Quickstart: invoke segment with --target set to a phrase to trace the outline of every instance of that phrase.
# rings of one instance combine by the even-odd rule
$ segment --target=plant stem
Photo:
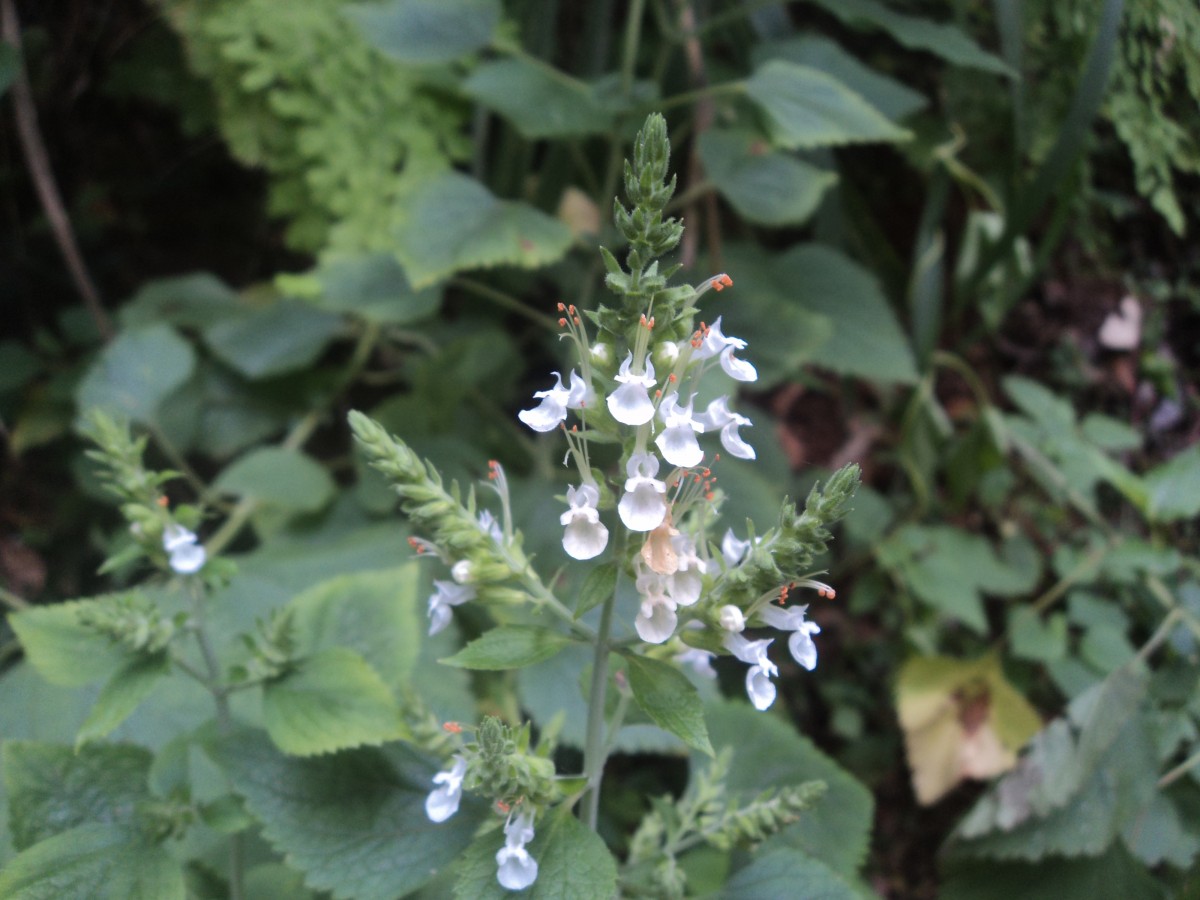
[[[29,608],[33,605],[17,594],[3,587],[0,587],[0,602],[12,609],[18,611]]]
[[[1200,752],[1197,752],[1180,764],[1162,776],[1158,781],[1157,786],[1160,790],[1168,786],[1180,778],[1193,768],[1200,764]]]
[[[550,316],[531,309],[514,297],[487,285],[468,278],[458,277],[451,279],[450,284],[491,302],[505,310],[521,316],[553,332],[559,331],[557,321]]]
[[[604,714],[609,671],[610,637],[617,585],[604,603],[594,642],[595,648],[588,703],[588,715],[584,753],[584,772],[587,782],[585,822],[594,832],[597,828],[601,782],[608,749],[606,745]],[[614,541],[614,558],[618,562],[624,558],[626,534],[624,527],[618,528]],[[618,586],[620,571],[618,567]]]

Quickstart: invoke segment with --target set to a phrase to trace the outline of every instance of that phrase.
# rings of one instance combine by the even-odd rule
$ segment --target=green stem
[[[17,594],[3,587],[0,587],[0,601],[10,608],[17,611],[29,608],[33,605]]]
[[[597,828],[601,785],[607,754],[604,715],[609,671],[610,637],[617,587],[614,586],[613,594],[607,598],[602,607],[600,620],[594,640],[594,654],[588,704],[588,715],[584,753],[584,772],[587,783],[585,822],[594,832]],[[619,566],[624,557],[626,534],[624,527],[618,527],[614,542],[614,558]],[[618,567],[618,586],[620,571]]]
[[[1160,790],[1165,788],[1186,774],[1193,768],[1200,764],[1200,752],[1197,752],[1180,764],[1162,776],[1159,780],[1157,786]]]
[[[632,90],[642,23],[645,11],[645,0],[632,0],[626,14],[626,28],[623,49],[621,71],[621,89],[623,95],[628,96]]]
[[[472,279],[457,277],[450,280],[450,284],[489,301],[505,310],[521,316],[555,333],[559,330],[557,320],[550,316],[531,309],[515,297]]]

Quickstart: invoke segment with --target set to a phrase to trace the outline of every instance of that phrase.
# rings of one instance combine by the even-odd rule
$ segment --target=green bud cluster
[[[476,740],[466,748],[469,761],[467,774],[463,783],[465,789],[511,806],[524,803],[543,808],[561,799],[561,791],[556,780],[553,761],[529,750],[529,724],[515,731],[496,717],[488,716],[483,719],[476,731]]]
[[[104,635],[135,653],[148,655],[157,654],[167,647],[183,623],[184,615],[172,617],[163,614],[152,600],[139,591],[130,592],[100,597],[80,607],[76,617],[80,624]]]
[[[827,785],[822,781],[810,781],[800,784],[771,789],[762,793],[753,801],[743,806],[729,808],[719,813],[710,812],[701,818],[700,825],[706,841],[714,847],[724,850],[758,844],[790,824],[798,820],[802,812],[813,807],[826,791]]]
[[[153,472],[144,468],[143,457],[148,441],[146,437],[133,438],[127,423],[118,421],[100,410],[94,409],[87,414],[83,431],[86,437],[96,444],[96,449],[86,451],[86,455],[100,466],[98,474],[106,490],[126,504],[154,506],[160,494],[159,487],[164,483],[178,477],[173,471]]]
[[[266,619],[259,619],[256,623],[256,633],[239,635],[249,654],[245,662],[233,668],[230,679],[236,683],[254,683],[268,681],[286,674],[296,661],[296,645],[294,620],[291,609],[273,610]]]
[[[511,562],[500,557],[493,541],[480,527],[475,516],[473,493],[464,506],[456,485],[452,485],[452,493],[445,490],[441,476],[433,465],[423,460],[400,439],[389,434],[381,425],[360,412],[351,410],[347,420],[372,466],[389,479],[400,498],[402,509],[418,528],[457,559],[470,560],[470,581],[484,584],[507,579],[522,570],[518,547],[510,548],[518,557]]]

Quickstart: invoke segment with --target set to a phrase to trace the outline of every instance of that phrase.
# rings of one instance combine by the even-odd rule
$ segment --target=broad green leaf
[[[375,745],[404,736],[405,730],[390,689],[380,676],[357,654],[347,648],[332,647],[301,661],[293,670],[263,687],[263,722],[274,743],[286,753],[303,756],[326,753],[364,745]]]
[[[538,875],[534,883],[518,895],[529,900],[606,900],[618,896],[616,862],[602,839],[576,819],[565,803],[543,820],[535,823],[535,839],[525,848],[538,863]],[[504,844],[504,834],[497,830],[488,832],[475,842],[456,866],[458,877],[453,891],[456,900],[502,900],[515,895],[499,885],[496,876],[496,853]]]
[[[439,660],[443,664],[470,669],[499,670],[520,668],[544,661],[554,656],[571,642],[569,638],[544,628],[524,626],[501,626],[488,631],[453,656]]]
[[[825,781],[828,790],[818,805],[765,843],[760,852],[765,853],[774,847],[788,847],[803,851],[845,877],[853,877],[867,851],[873,814],[872,796],[864,786],[781,719],[758,712],[746,704],[727,702],[708,707],[707,721],[712,742],[717,751],[728,748],[734,753],[727,785],[730,792],[742,791],[751,797],[764,790],[816,780]],[[690,770],[695,774],[708,764],[693,753]]]
[[[314,512],[325,506],[335,494],[336,486],[324,467],[302,452],[279,447],[260,447],[241,457],[221,472],[212,487],[217,491],[253,499],[291,511]]]
[[[804,36],[763,43],[755,47],[751,56],[756,66],[770,59],[780,59],[820,70],[837,79],[861,96],[890,120],[897,121],[927,106],[929,102],[924,95],[864,64],[836,43],[826,38],[810,34]]]
[[[1115,452],[1132,451],[1142,448],[1143,437],[1140,432],[1123,421],[1097,413],[1089,413],[1082,420],[1080,424],[1083,436],[1101,449]]]
[[[795,900],[799,898],[820,898],[824,900],[860,900],[862,895],[839,874],[824,863],[795,848],[781,846],[759,854],[748,865],[734,873],[718,896],[722,900]]]
[[[202,334],[205,342],[217,357],[244,377],[254,380],[307,368],[313,364],[342,327],[342,317],[316,308],[308,304],[285,300],[278,300],[261,307],[246,309],[240,316],[221,320],[203,329]]]
[[[436,313],[442,302],[442,286],[432,286],[416,292],[409,286],[406,275],[393,254],[383,253],[369,256],[333,259],[324,262],[311,276],[317,283],[317,291],[311,302],[329,312],[354,314],[375,322],[392,325],[409,324],[427,319]]]
[[[135,831],[103,824],[89,824],[79,826],[33,846],[12,859],[0,874],[0,895],[7,900],[185,900],[186,894],[182,869],[162,847],[148,843]]]
[[[1066,654],[1067,632],[1067,621],[1060,612],[1043,618],[1028,605],[1011,608],[1008,618],[1008,628],[1013,654],[1021,658],[1045,662],[1051,662],[1061,658]]]
[[[500,0],[384,0],[380,2],[347,6],[344,13],[355,23],[366,40],[387,55],[403,63],[418,64],[447,63],[484,48],[491,42],[502,13]]]
[[[971,38],[957,27],[897,12],[877,0],[815,0],[819,5],[852,27],[871,26],[884,30],[902,45],[911,49],[927,51],[947,61],[960,66],[1013,77],[1013,73],[1001,59],[985,51]]]
[[[714,752],[705,723],[703,704],[694,685],[673,665],[657,660],[630,654],[626,659],[630,687],[635,701],[644,713],[659,726],[683,740],[688,746],[712,756]]]
[[[130,745],[88,745],[76,753],[69,745],[9,740],[3,746],[4,783],[9,799],[10,826],[15,848],[24,850],[40,842],[80,825],[99,824],[109,827],[136,825],[138,803],[148,796],[148,774],[152,757],[148,750]]]
[[[1200,835],[1196,831],[1196,823],[1200,821],[1197,815],[1200,811],[1200,794],[1193,785],[1178,782],[1167,789],[1158,791],[1141,813],[1127,822],[1122,832],[1123,844],[1147,866],[1155,866],[1165,862],[1179,869],[1186,869],[1192,866],[1200,852]]]
[[[315,895],[304,887],[302,874],[281,863],[265,863],[253,867],[246,872],[245,881],[246,896],[255,900],[314,900]]]
[[[30,664],[50,683],[67,687],[78,686],[110,676],[127,661],[128,657],[119,644],[79,622],[79,611],[97,601],[85,600],[30,608],[8,616],[8,622],[20,640]]]
[[[190,344],[181,338],[173,328],[163,323],[124,330],[103,349],[84,377],[75,394],[77,406],[82,412],[96,406],[141,422],[152,421],[161,402],[192,375],[195,364],[195,354]]]
[[[1041,384],[1031,379],[1016,375],[1006,377],[1003,381],[1004,390],[1020,409],[1045,428],[1073,430],[1075,425],[1075,412],[1069,400],[1060,397]]]
[[[617,582],[617,570],[615,564],[610,562],[601,564],[591,569],[580,590],[574,608],[575,617],[578,618],[589,610],[603,603],[608,599],[614,596]]]
[[[776,59],[770,60],[757,68],[745,85],[746,94],[764,111],[770,125],[773,139],[778,146],[791,149],[844,145],[852,143],[908,140],[910,133],[896,126],[860,96],[834,77],[814,68]]]
[[[483,106],[502,115],[528,140],[607,133],[611,125],[611,117],[601,105],[588,85],[544,64],[537,64],[528,58],[518,57],[492,61],[477,67],[463,85],[464,91]]]
[[[1050,856],[1030,863],[1002,862],[991,860],[955,860],[949,866],[938,896],[943,900],[1096,900],[1100,898],[1120,898],[1124,900],[1163,900],[1163,888],[1119,842],[1100,856],[1069,859],[1058,856]]]
[[[777,226],[803,223],[815,211],[823,195],[837,180],[836,174],[822,170],[785,153],[774,151],[752,131],[710,130],[700,136],[699,149],[708,177],[741,216],[754,223]]]
[[[413,286],[420,289],[459,271],[504,265],[525,268],[536,268],[555,261],[566,252],[573,240],[570,231],[564,224],[524,203],[498,200],[480,183],[458,173],[446,173],[425,184],[412,199],[406,220],[397,233],[397,252]]]
[[[778,257],[773,264],[775,279],[791,291],[794,302],[811,312],[825,316],[833,325],[833,333],[823,342],[818,344],[810,359],[813,364],[844,374],[881,381],[914,382],[917,376],[912,349],[876,279],[867,269],[832,248],[817,244],[800,245]]]
[[[222,320],[242,315],[244,308],[237,293],[214,275],[202,272],[155,280],[144,284],[118,311],[118,321],[126,328],[166,323],[181,328],[204,328]]]
[[[1152,470],[1144,477],[1149,493],[1149,504],[1148,515],[1153,521],[1168,522],[1194,518],[1200,514],[1200,444],[1178,454],[1168,461]]]
[[[288,606],[293,610],[298,652],[305,656],[331,647],[344,646],[356,652],[394,689],[407,682],[414,671],[424,638],[424,629],[416,607],[420,574],[415,561],[395,568],[339,576],[316,585],[297,596]]]
[[[420,887],[448,865],[470,844],[481,822],[491,814],[486,805],[465,794],[460,810],[446,822],[433,824],[423,809],[437,768],[403,745],[393,744],[378,748],[362,748],[324,757],[299,759],[282,755],[262,734],[246,732],[221,741],[213,750],[252,813],[261,822],[264,836],[291,864],[304,872],[308,886],[358,900],[392,900]]]
[[[166,652],[156,654],[135,656],[109,679],[102,689],[96,702],[76,737],[77,748],[89,741],[104,737],[129,717],[165,676],[171,673],[171,664]]]

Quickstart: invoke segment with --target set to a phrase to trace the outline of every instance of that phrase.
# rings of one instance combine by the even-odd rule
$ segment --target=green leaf
[[[750,864],[734,873],[718,896],[722,900],[794,900],[798,898],[820,898],[824,900],[860,900],[861,894],[838,873],[825,864],[800,850],[789,847],[777,847],[755,857]]]
[[[293,613],[297,647],[301,655],[310,655],[331,647],[344,646],[356,652],[394,689],[408,682],[416,666],[423,641],[423,627],[417,608],[417,592],[421,578],[417,562],[411,561],[396,568],[340,576],[321,582],[297,596],[289,605]]]
[[[791,149],[844,145],[852,143],[908,140],[911,133],[897,127],[859,95],[835,78],[817,69],[781,60],[770,60],[757,68],[745,85],[746,94],[766,113],[773,139],[778,146]]]
[[[502,13],[500,0],[387,0],[383,2],[348,6],[344,12],[358,27],[364,38],[382,52],[401,62],[411,64],[429,64],[450,62],[484,48],[491,42]]]
[[[191,345],[180,337],[173,328],[163,323],[125,330],[103,349],[82,380],[75,394],[77,406],[82,412],[96,406],[141,422],[153,421],[158,407],[166,397],[188,380],[194,370],[196,359]]]
[[[391,325],[403,325],[425,320],[437,313],[442,301],[442,287],[434,286],[418,291],[411,287],[403,270],[393,253],[381,253],[368,256],[325,260],[313,275],[319,286],[319,291],[312,301],[316,306],[329,312],[353,314],[375,322]]]
[[[293,670],[263,687],[263,722],[274,743],[286,753],[305,756],[365,745],[375,745],[404,736],[404,728],[390,690],[380,676],[357,654],[347,648],[333,647],[301,661]]]
[[[837,79],[862,97],[889,119],[897,121],[927,106],[929,102],[925,96],[865,65],[836,43],[826,38],[813,35],[763,43],[755,47],[752,54],[753,64],[758,65],[770,59],[780,59],[820,70]]]
[[[470,844],[481,822],[491,814],[486,805],[465,795],[458,813],[442,824],[433,824],[423,809],[437,768],[403,745],[358,749],[327,757],[300,759],[283,756],[262,734],[246,732],[221,741],[213,750],[252,813],[261,822],[264,836],[291,864],[305,872],[308,886],[358,900],[392,900],[419,888],[450,863]]]
[[[617,582],[617,569],[613,562],[599,564],[590,571],[579,592],[574,611],[576,620],[589,610],[603,603],[608,599],[614,596]]]
[[[729,747],[733,754],[727,789],[755,794],[765,790],[815,780],[825,781],[828,790],[819,805],[764,844],[761,853],[778,846],[798,849],[820,860],[844,877],[853,877],[867,851],[873,815],[872,795],[862,784],[781,719],[758,712],[747,705],[727,702],[708,707],[708,729],[717,752]],[[701,771],[708,761],[692,756],[691,772]]]
[[[245,310],[239,317],[222,319],[202,330],[203,339],[216,356],[240,374],[253,380],[295,371],[311,366],[342,327],[342,317],[316,308],[308,304],[287,300],[279,300],[262,307]]]
[[[222,471],[213,484],[214,490],[246,498],[250,498],[291,511],[314,512],[324,507],[332,498],[336,490],[335,484],[323,466],[301,451],[278,447],[259,447],[241,457]]]
[[[132,831],[100,823],[79,826],[33,846],[12,859],[0,874],[0,895],[9,900],[177,900],[184,900],[186,894],[182,869],[163,848],[144,842]]]
[[[174,277],[154,280],[143,285],[118,311],[118,320],[124,328],[131,328],[165,323],[181,328],[204,328],[222,320],[237,317],[245,311],[237,293],[213,274],[202,272]]]
[[[558,260],[573,242],[570,231],[564,224],[526,204],[496,199],[482,184],[458,173],[446,173],[429,181],[413,196],[406,220],[396,235],[398,246],[397,252],[414,288],[422,288],[459,271],[503,265],[536,268]]]
[[[960,66],[1013,77],[1015,73],[999,58],[985,51],[971,38],[956,27],[897,12],[876,0],[815,0],[819,5],[852,27],[871,26],[884,30],[902,45],[911,49],[927,51],[947,61]]]
[[[69,687],[78,686],[109,677],[127,661],[128,657],[122,648],[105,636],[79,623],[79,612],[99,600],[85,600],[31,608],[8,616],[8,622],[20,640],[29,661],[42,677],[52,684]]]
[[[171,665],[166,651],[156,654],[136,656],[114,674],[104,686],[96,702],[76,737],[76,749],[89,741],[107,736],[110,732],[128,718],[164,677],[171,673]]]
[[[4,784],[9,797],[9,814],[14,846],[20,851],[82,824],[99,824],[111,828],[134,825],[137,817],[137,805],[148,796],[148,775],[152,758],[148,750],[130,745],[88,745],[76,753],[69,745],[9,740],[3,746]]]
[[[1033,863],[999,862],[991,860],[955,860],[949,865],[939,896],[943,900],[1094,900],[1098,898],[1120,898],[1124,900],[1162,900],[1164,894],[1161,885],[1119,843],[1100,856],[1072,859],[1049,857]]]
[[[554,656],[571,642],[569,638],[544,628],[524,626],[501,626],[488,631],[453,656],[439,660],[443,664],[470,669],[497,670],[521,668],[544,661]]]
[[[1200,444],[1178,454],[1168,461],[1147,473],[1145,480],[1149,495],[1148,517],[1157,522],[1168,522],[1194,518],[1200,514]]]
[[[639,707],[654,723],[683,740],[689,746],[713,757],[714,753],[705,722],[703,706],[695,686],[673,665],[657,660],[630,654],[626,659],[630,688]]]
[[[525,848],[538,863],[537,880],[519,896],[530,900],[606,900],[618,896],[616,862],[602,839],[574,817],[565,803],[552,813],[547,820],[535,823],[535,839]],[[498,831],[490,831],[475,842],[456,867],[458,875],[454,890],[455,900],[502,900],[515,895],[499,885],[496,877],[496,853],[504,844],[504,836]]]
[[[837,176],[783,153],[772,151],[753,131],[711,130],[700,135],[699,151],[709,178],[740,215],[754,223],[776,226],[803,223],[815,211],[823,195],[837,180]]]
[[[483,106],[498,113],[511,122],[520,134],[530,140],[554,137],[580,136],[606,133],[611,126],[611,116],[598,102],[593,91],[588,85],[544,64],[538,64],[526,57],[515,57],[490,62],[479,66],[463,84],[463,89]]]
[[[1042,619],[1035,610],[1027,606],[1013,607],[1009,612],[1008,627],[1013,654],[1017,657],[1044,662],[1052,662],[1061,658],[1066,654],[1067,623],[1061,612]]]

